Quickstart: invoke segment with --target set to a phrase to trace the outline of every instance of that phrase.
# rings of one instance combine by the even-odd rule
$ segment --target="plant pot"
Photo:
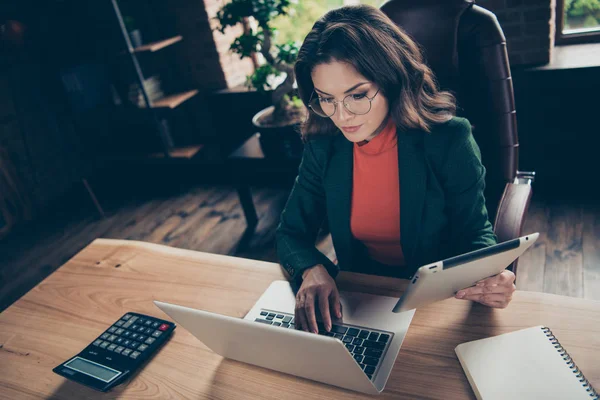
[[[298,159],[302,157],[303,147],[298,123],[282,126],[273,127],[267,126],[262,126],[259,122],[262,116],[271,112],[275,106],[271,106],[260,111],[253,117],[252,122],[260,134],[260,141],[261,147],[266,158],[275,159]]]

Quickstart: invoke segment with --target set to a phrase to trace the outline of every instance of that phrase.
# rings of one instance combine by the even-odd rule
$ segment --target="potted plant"
[[[294,90],[295,76],[293,67],[297,57],[299,46],[291,41],[284,44],[273,44],[276,29],[271,25],[274,19],[288,14],[291,0],[233,0],[218,11],[216,18],[220,25],[217,29],[223,34],[227,27],[239,25],[244,26],[244,33],[235,39],[230,47],[230,51],[239,54],[240,58],[251,57],[258,53],[264,58],[264,65],[256,66],[254,73],[247,77],[246,85],[260,92],[271,90],[271,106],[258,112],[253,119],[253,123],[260,133],[261,146],[267,157],[299,157],[303,147],[299,132],[299,125],[306,117],[306,109]],[[249,22],[251,17],[256,23],[257,29],[253,28]],[[281,82],[273,88],[274,82],[278,77]]]

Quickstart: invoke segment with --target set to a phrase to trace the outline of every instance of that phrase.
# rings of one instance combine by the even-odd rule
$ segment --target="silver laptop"
[[[343,321],[334,320],[331,332],[326,332],[319,322],[320,334],[309,333],[295,329],[294,313],[295,295],[288,281],[274,281],[243,319],[225,316],[201,310],[155,301],[157,306],[216,353],[224,357],[305,378],[368,394],[378,394],[384,389],[414,314],[414,310],[396,314],[390,312],[397,302],[398,298],[351,292],[339,292],[343,309]]]

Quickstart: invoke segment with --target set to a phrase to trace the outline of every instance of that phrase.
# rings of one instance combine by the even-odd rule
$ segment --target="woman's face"
[[[329,104],[333,101],[338,101],[335,112],[330,118],[348,140],[352,142],[358,142],[371,139],[379,133],[387,120],[389,109],[388,102],[381,91],[377,94],[378,88],[374,83],[367,80],[350,64],[334,60],[329,63],[316,65],[311,74],[315,91],[313,99],[318,95],[321,101]],[[342,105],[342,100],[349,95],[353,95],[353,99],[363,99],[360,101],[368,101],[364,96],[371,98],[377,93],[371,104],[371,108],[369,112],[363,115],[356,115],[349,112],[347,108]]]

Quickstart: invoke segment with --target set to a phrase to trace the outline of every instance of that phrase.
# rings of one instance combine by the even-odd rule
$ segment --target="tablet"
[[[528,249],[537,240],[539,232],[528,235],[450,258],[420,267],[414,275],[409,285],[392,311],[397,313],[410,310],[449,298],[454,297],[457,291],[473,286],[480,280],[499,274]]]

